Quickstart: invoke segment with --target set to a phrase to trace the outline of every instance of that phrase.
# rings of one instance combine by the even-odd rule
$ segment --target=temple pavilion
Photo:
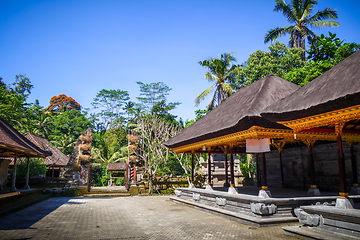
[[[297,86],[277,76],[269,75],[239,90],[202,118],[165,143],[166,146],[178,153],[208,153],[209,156],[214,153],[225,155],[225,169],[228,165],[228,155],[230,155],[230,187],[220,190],[212,187],[211,171],[209,170],[206,189],[196,188],[193,184],[188,188],[180,188],[175,191],[176,195],[172,200],[231,217],[243,222],[258,226],[265,224],[298,221],[322,228],[326,225],[328,229],[337,229],[338,224],[344,224],[344,232],[360,237],[360,211],[352,208],[359,209],[360,196],[358,176],[359,169],[357,161],[360,151],[360,78],[360,51],[352,55],[303,87]],[[234,188],[233,155],[239,153],[257,153],[257,174],[261,183],[258,195],[244,193],[244,188]],[[271,193],[271,185],[286,189],[279,197],[273,197]],[[294,188],[307,190],[307,196],[292,194]],[[340,192],[337,194],[321,194],[324,189]],[[253,148],[253,142],[261,142],[261,148]],[[303,209],[313,212],[315,216],[307,214]],[[325,207],[302,207],[311,205],[320,205]],[[338,209],[351,210],[351,212],[345,212]],[[210,157],[208,163],[211,169]],[[192,177],[194,170],[192,166]]]
[[[16,181],[16,163],[19,158],[27,158],[27,163],[26,182],[24,188],[29,190],[29,170],[30,158],[45,158],[52,155],[52,153],[41,149],[33,143],[26,138],[2,119],[0,117],[0,186],[2,191],[5,188],[8,171],[8,166],[12,159],[14,159],[14,165],[12,177],[12,185],[11,190],[16,191],[15,183]]]

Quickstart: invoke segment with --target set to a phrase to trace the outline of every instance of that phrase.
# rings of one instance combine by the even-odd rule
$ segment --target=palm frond
[[[332,27],[337,27],[341,25],[338,22],[334,21],[316,21],[314,22],[309,22],[309,25],[313,27],[319,28]]]
[[[225,83],[222,84],[222,89],[224,93],[228,96],[229,96],[234,93],[233,89],[232,88],[229,84],[225,82]]]
[[[215,75],[209,72],[207,72],[206,74],[205,72],[205,77],[209,82],[218,80],[218,77]]]
[[[280,37],[288,33],[292,33],[291,32],[294,27],[292,26],[289,26],[285,27],[280,27],[273,29],[269,30],[265,37],[264,42],[265,43],[271,41],[271,44],[272,43]]]
[[[300,12],[299,16],[301,15],[301,19],[300,17],[299,22],[301,22],[306,21],[306,20],[309,16],[311,12],[313,9],[314,4],[318,3],[317,2],[313,0],[305,0],[303,5],[302,8],[303,8],[301,13]]]
[[[294,22],[296,18],[291,9],[291,5],[290,7],[284,0],[276,0],[276,4],[274,8],[274,11],[281,12],[286,17],[289,22]]]
[[[195,106],[198,106],[200,102],[200,101],[204,100],[204,99],[207,95],[213,91],[213,86],[210,86],[210,87],[201,93],[195,100]]]
[[[307,20],[309,22],[320,21],[328,19],[336,19],[338,18],[338,14],[336,10],[334,9],[328,8],[323,9],[325,10],[319,11],[313,16],[311,17]]]

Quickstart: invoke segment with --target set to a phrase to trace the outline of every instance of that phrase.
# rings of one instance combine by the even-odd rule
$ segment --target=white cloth
[[[262,139],[246,139],[246,152],[249,153],[270,152],[270,147],[269,140],[268,138],[264,138]]]

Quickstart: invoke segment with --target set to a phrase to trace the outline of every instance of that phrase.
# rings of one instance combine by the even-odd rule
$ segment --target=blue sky
[[[267,51],[269,44],[263,43],[265,33],[271,28],[289,25],[281,13],[273,11],[275,0],[242,1],[223,0],[219,1],[190,0],[186,1],[139,1],[107,0],[103,1],[79,0],[0,0],[0,75],[7,84],[13,83],[16,74],[27,74],[34,86],[29,101],[39,100],[42,106],[47,107],[52,96],[63,94],[72,97],[85,108],[91,108],[91,101],[101,89],[119,89],[128,91],[133,102],[139,94],[139,88],[136,81],[147,83],[162,81],[172,88],[168,101],[183,103],[171,112],[185,120],[194,118],[194,111],[199,108],[204,109],[211,99],[207,99],[198,107],[193,106],[195,98],[210,85],[204,77],[206,70],[197,63],[225,52],[234,52],[239,64],[245,62],[250,54],[258,49]],[[330,7],[338,10],[340,27],[314,31],[319,35],[331,31],[346,42],[360,42],[360,0],[318,0],[315,11]],[[286,42],[287,36],[279,41]]]

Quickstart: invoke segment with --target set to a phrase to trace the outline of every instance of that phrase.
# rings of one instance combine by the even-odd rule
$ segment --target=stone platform
[[[303,226],[297,226],[285,227],[283,228],[286,234],[299,237],[304,237],[314,239],[360,239],[360,209],[339,209],[334,206],[317,205],[313,206],[302,206],[298,209],[294,210],[300,222],[304,224]],[[355,204],[355,207],[360,208],[359,204]]]
[[[338,196],[320,196],[312,197],[306,196],[298,197],[294,196],[288,197],[277,197],[265,198],[254,195],[240,193],[232,194],[222,191],[208,190],[196,188],[178,188],[175,192],[177,197],[171,197],[171,200],[190,205],[196,208],[228,217],[232,218],[244,223],[256,226],[261,226],[289,222],[294,222],[298,221],[294,213],[294,209],[300,206],[319,204],[334,205]],[[359,196],[352,196],[356,200],[360,200]],[[250,188],[246,191],[254,191],[254,188]],[[286,190],[282,192],[286,195]]]

